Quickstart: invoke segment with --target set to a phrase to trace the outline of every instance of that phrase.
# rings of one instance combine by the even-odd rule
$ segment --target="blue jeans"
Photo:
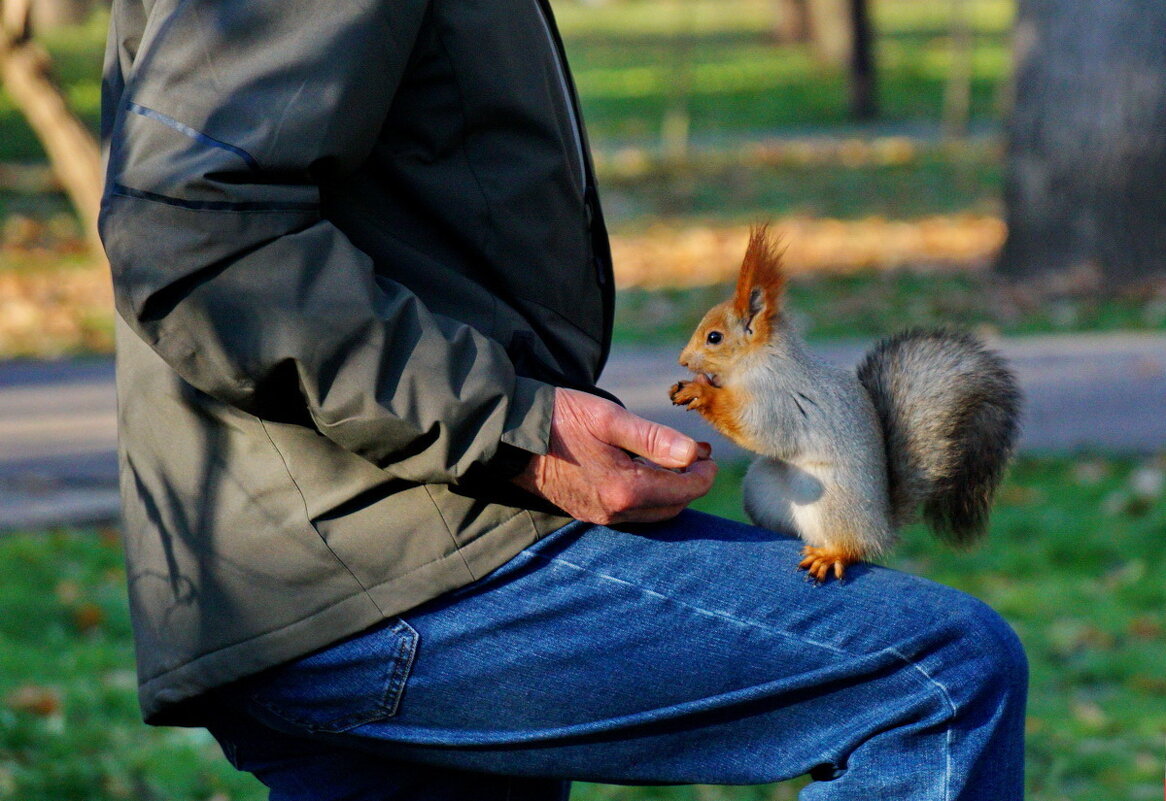
[[[803,790],[803,799],[986,799],[1006,801],[1023,795],[1023,730],[1028,664],[1010,627],[984,604],[962,593],[886,568],[856,564],[843,582],[814,586],[795,570],[801,543],[781,535],[690,511],[669,523],[624,530],[574,523],[547,537],[480,581],[317,653],[244,682],[227,691],[222,719],[210,727],[237,768],[252,772],[270,788],[273,801],[348,799],[565,799],[571,779],[622,784],[683,783],[744,784],[778,781],[808,773],[816,779]]]

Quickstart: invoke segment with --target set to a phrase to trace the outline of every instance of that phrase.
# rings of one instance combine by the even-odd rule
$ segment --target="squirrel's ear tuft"
[[[747,329],[751,327],[753,319],[764,309],[769,317],[779,311],[785,288],[786,279],[781,262],[782,249],[777,238],[770,233],[768,224],[751,227],[749,243],[741,268],[734,298],[734,309],[740,319],[744,321]]]

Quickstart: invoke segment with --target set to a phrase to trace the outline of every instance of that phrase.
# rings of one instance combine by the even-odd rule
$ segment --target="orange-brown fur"
[[[760,455],[778,471],[788,469],[799,473],[805,467],[806,482],[814,483],[819,474],[818,465],[832,475],[832,461],[817,462],[795,442],[787,453],[783,432],[775,430],[765,409],[774,402],[771,393],[784,388],[785,345],[797,340],[781,308],[786,285],[778,246],[764,226],[752,230],[733,296],[707,312],[680,356],[680,363],[697,375],[693,380],[677,382],[669,393],[674,403],[698,411],[712,426],[739,445]],[[825,499],[818,503],[798,505],[802,509],[811,509],[816,521],[812,531],[799,529],[798,533],[808,540],[800,567],[820,582],[832,573],[841,579],[847,566],[877,553],[880,546],[860,528],[851,531],[849,515],[834,513],[835,503]],[[816,532],[828,528],[828,539]]]
[[[680,357],[680,363],[697,374],[697,379],[675,383],[670,393],[673,403],[698,411],[713,427],[742,447],[755,451],[759,450],[756,438],[743,423],[745,411],[756,401],[747,389],[731,382],[732,372],[748,368],[751,353],[757,358],[763,358],[765,347],[773,334],[786,282],[780,263],[780,254],[765,226],[752,230],[733,297],[711,309],[696,330]],[[710,346],[706,339],[711,331],[721,331],[725,338],[719,346]]]
[[[674,403],[699,412],[714,428],[742,447],[748,449],[755,449],[756,445],[752,438],[747,435],[741,425],[741,411],[754,401],[745,390],[712,386],[702,374],[693,380],[677,382],[672,388],[670,396]]]

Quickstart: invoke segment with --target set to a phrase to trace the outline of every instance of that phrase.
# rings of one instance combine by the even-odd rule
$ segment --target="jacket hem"
[[[211,652],[179,667],[141,682],[138,690],[143,719],[149,725],[204,726],[214,709],[200,701],[208,692],[305,655],[468,584],[506,563],[535,541],[571,521],[567,518],[522,509],[495,529],[442,558],[344,598],[286,626]]]

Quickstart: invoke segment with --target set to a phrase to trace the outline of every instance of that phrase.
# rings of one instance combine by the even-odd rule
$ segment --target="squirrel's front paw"
[[[799,569],[806,570],[808,574],[814,578],[817,583],[823,583],[829,579],[831,570],[839,581],[843,579],[846,567],[862,560],[852,554],[835,549],[806,546],[803,549],[803,559],[799,565]]]
[[[705,389],[708,385],[699,381],[680,381],[673,385],[670,391],[670,398],[673,404],[691,409],[698,409],[703,405]]]

